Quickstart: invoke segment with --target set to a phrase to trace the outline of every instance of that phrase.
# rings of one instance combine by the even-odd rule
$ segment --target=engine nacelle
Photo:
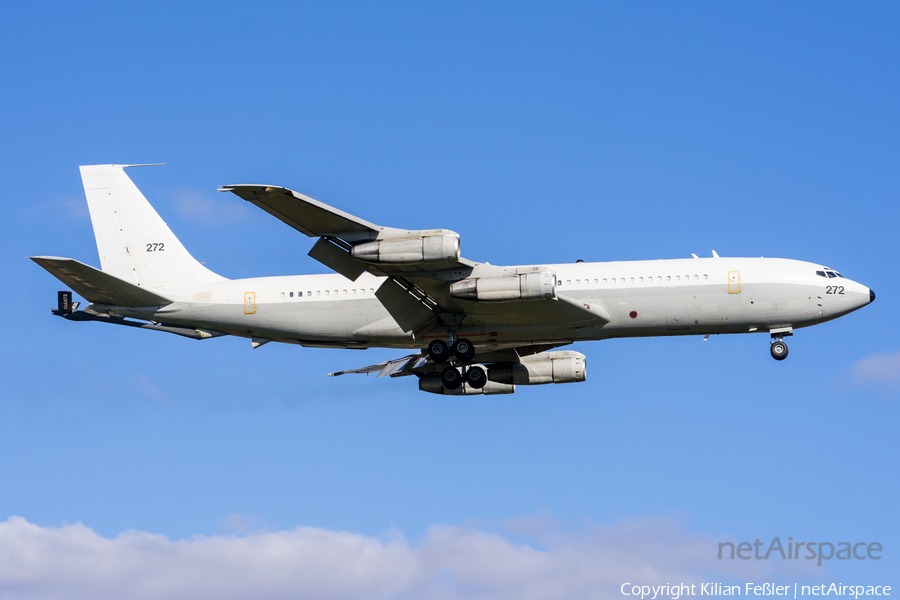
[[[450,288],[451,296],[462,299],[482,301],[500,301],[523,300],[552,299],[556,297],[556,288],[557,282],[555,273],[546,271],[502,277],[486,277],[466,279],[451,284]]]
[[[547,352],[522,357],[520,363],[504,364],[493,366],[488,369],[488,381],[511,385],[535,385],[557,383],[584,382],[586,378],[586,359],[584,355],[578,352],[570,351]]]
[[[351,250],[351,254],[354,258],[364,262],[373,263],[412,263],[435,262],[454,262],[459,260],[460,254],[460,242],[458,234],[445,231],[444,233],[399,239],[383,239],[356,245]]]
[[[515,392],[515,386],[491,381],[487,381],[484,387],[480,389],[472,387],[465,383],[458,388],[453,390],[446,388],[443,384],[439,375],[429,375],[419,378],[419,390],[431,393],[447,395],[477,395],[482,394],[487,395],[510,394]]]

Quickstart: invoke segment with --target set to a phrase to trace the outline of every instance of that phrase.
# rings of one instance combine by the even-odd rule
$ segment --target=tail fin
[[[80,167],[101,263],[103,271],[123,280],[145,288],[160,288],[225,280],[224,278],[207,269],[192,257],[126,174],[123,169],[130,165],[94,165]]]

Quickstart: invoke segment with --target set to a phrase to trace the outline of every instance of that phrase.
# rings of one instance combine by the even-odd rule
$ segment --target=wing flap
[[[51,257],[29,257],[35,262],[88,301],[92,303],[131,307],[160,306],[171,304],[171,300],[71,258]]]
[[[378,372],[376,378],[386,376],[392,376],[400,374],[409,375],[411,373],[402,373],[406,370],[427,362],[427,358],[419,354],[414,354],[390,361],[387,361],[373,365],[356,369],[352,369],[339,371],[328,374],[329,378],[346,374],[367,374]]]

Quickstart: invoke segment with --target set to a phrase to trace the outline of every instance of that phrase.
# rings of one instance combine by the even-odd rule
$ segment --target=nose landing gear
[[[793,335],[792,331],[792,327],[781,327],[776,329],[770,329],[770,332],[772,339],[770,351],[771,355],[775,360],[781,361],[788,357],[788,347],[784,340],[785,337]]]
[[[779,339],[771,343],[770,353],[774,359],[780,361],[785,359],[788,355],[788,346],[784,341]]]

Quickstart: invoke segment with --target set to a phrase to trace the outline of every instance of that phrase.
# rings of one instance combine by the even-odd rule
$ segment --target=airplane
[[[72,321],[94,321],[167,332],[199,340],[227,335],[249,338],[254,349],[272,341],[317,348],[391,348],[413,350],[406,356],[366,367],[335,372],[331,376],[358,373],[395,377],[416,376],[421,391],[446,395],[509,394],[522,385],[581,382],[586,380],[586,357],[580,352],[554,349],[580,341],[633,337],[769,333],[771,357],[781,362],[789,355],[785,339],[798,329],[836,319],[875,301],[874,291],[821,264],[786,259],[718,257],[662,260],[499,266],[462,259],[459,234],[445,229],[409,230],[379,226],[284,187],[249,184],[225,185],[218,191],[234,193],[307,236],[317,239],[308,254],[332,270],[334,274],[267,277],[229,280],[209,270],[191,256],[124,171],[137,165],[80,166],[101,265],[100,270],[70,258],[38,256],[30,258],[90,303],[81,311],[70,290],[60,292],[53,314]]]

